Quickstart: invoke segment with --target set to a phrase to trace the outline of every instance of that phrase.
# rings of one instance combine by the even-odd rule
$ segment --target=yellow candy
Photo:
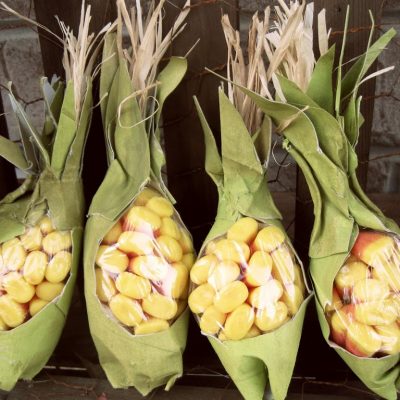
[[[214,304],[221,312],[225,313],[229,313],[246,301],[248,294],[248,290],[246,286],[243,282],[239,281],[234,281],[225,287],[216,294],[214,300]]]
[[[284,289],[283,294],[281,299],[286,305],[288,309],[290,315],[295,315],[300,307],[304,299],[304,298],[303,294],[298,286],[294,284],[290,284],[292,285],[288,285],[284,286]]]
[[[11,272],[3,276],[2,281],[2,286],[11,298],[19,303],[26,303],[30,301],[35,294],[35,290],[34,286],[25,281],[22,275],[17,272]]]
[[[240,219],[235,223],[231,227],[227,232],[227,237],[228,239],[240,242],[244,242],[248,244],[253,241],[257,234],[258,230],[258,222],[252,218],[248,217],[245,217]]]
[[[38,251],[33,251],[27,255],[24,265],[23,270],[23,275],[26,281],[32,285],[36,285],[43,281],[45,274],[46,268],[48,264],[48,256],[44,252]]]
[[[32,317],[35,315],[49,303],[50,302],[37,298],[33,298],[35,299],[32,299],[29,305],[29,312]]]
[[[152,293],[142,301],[142,306],[144,311],[148,314],[154,317],[166,320],[172,319],[176,315],[177,311],[177,305],[176,301],[168,297],[166,297],[158,293]]]
[[[227,317],[224,328],[224,334],[228,340],[239,340],[245,337],[251,328],[254,322],[254,310],[247,304],[242,304],[237,308]]]
[[[143,321],[138,327],[137,325],[134,329],[134,333],[137,335],[143,335],[155,333],[162,331],[163,331],[169,328],[169,324],[168,321],[162,319],[152,318],[147,319],[149,320]]]
[[[219,240],[216,240],[209,242],[206,246],[205,250],[205,254],[208,255],[214,254],[216,248],[216,244],[217,244]]]
[[[2,319],[0,317],[0,331],[4,331],[8,330],[8,327]]]
[[[165,259],[169,262],[176,262],[181,260],[183,255],[181,246],[178,241],[171,237],[166,235],[162,235],[157,238],[157,242],[156,247]]]
[[[267,253],[262,251],[256,251],[251,257],[248,264],[247,268],[245,272],[245,279],[247,284],[254,287],[259,286],[265,285],[271,277],[272,264],[272,260],[271,256]]]
[[[144,315],[141,307],[139,303],[135,300],[125,296],[122,294],[116,294],[110,301],[109,306],[112,312],[117,319],[123,324],[130,327],[135,327],[139,325],[144,318]]]
[[[45,281],[41,283],[36,287],[36,296],[39,298],[50,302],[60,295],[64,287],[64,283],[53,283]]]
[[[163,217],[162,220],[160,230],[160,234],[169,236],[179,241],[181,237],[181,232],[177,224],[173,219],[168,217]]]
[[[361,357],[370,357],[379,351],[382,346],[382,342],[381,338],[375,330],[375,329],[370,326],[359,323],[356,321],[352,321],[347,327],[346,348],[352,353]]]
[[[156,196],[160,196],[158,192],[154,190],[149,188],[145,188],[136,198],[134,202],[135,205],[139,206],[143,206],[152,198]]]
[[[172,274],[172,282],[171,291],[170,295],[174,298],[181,298],[186,295],[185,290],[189,289],[188,288],[189,273],[187,267],[182,263],[173,263],[171,266],[172,269],[170,273]]]
[[[61,282],[66,278],[71,269],[72,263],[72,254],[67,251],[61,251],[56,254],[50,261],[47,267],[45,275],[47,281],[54,283]]]
[[[264,228],[258,233],[254,242],[254,246],[256,250],[260,250],[268,252],[271,252],[276,249],[283,244],[285,240],[285,236],[282,230],[275,226],[271,225]]]
[[[346,296],[350,295],[353,287],[358,281],[367,279],[369,276],[369,271],[367,265],[362,262],[358,261],[347,261],[341,268],[337,274],[335,278],[335,283],[340,293]]]
[[[23,305],[15,301],[8,295],[0,296],[0,317],[4,322],[8,326],[12,328],[19,326],[23,323],[27,315],[27,308]]]
[[[272,274],[275,278],[279,280],[284,284],[293,283],[295,278],[295,266],[291,254],[286,246],[281,246],[271,253],[271,256],[273,261],[272,270]]]
[[[245,334],[245,338],[252,338],[261,335],[262,333],[257,327],[256,325],[253,325],[246,335]]]
[[[103,244],[111,245],[117,242],[122,232],[122,227],[120,222],[117,222],[108,232],[104,237],[102,241]]]
[[[380,351],[390,355],[394,354],[398,354],[400,351],[400,329],[397,323],[392,324],[383,326],[375,326],[375,329],[382,341],[382,346]]]
[[[257,311],[255,318],[255,324],[261,331],[268,332],[272,331],[278,328],[284,324],[288,319],[288,311],[287,307],[284,303],[279,301],[275,304],[269,304],[266,308]]]
[[[126,253],[137,255],[146,255],[153,254],[154,243],[154,239],[146,234],[145,233],[129,231],[124,231],[120,236],[118,240],[118,249]]]
[[[364,324],[369,325],[389,325],[395,322],[397,318],[397,310],[394,304],[389,300],[384,300],[382,301],[370,302],[355,304],[354,307],[354,315],[357,321]]]
[[[153,197],[146,203],[146,207],[157,214],[158,216],[163,217],[170,217],[172,216],[174,211],[173,206],[170,201],[165,198],[161,197]]]
[[[200,328],[203,333],[213,335],[217,334],[220,329],[222,329],[226,319],[226,314],[221,312],[214,306],[209,306],[204,312],[200,319]]]
[[[122,272],[117,278],[115,283],[116,287],[120,292],[126,296],[136,299],[142,299],[149,295],[151,291],[151,285],[148,279],[134,274],[129,272]]]
[[[96,282],[96,293],[100,301],[104,302],[106,303],[110,301],[113,296],[117,293],[114,281],[106,272],[99,268],[95,268]]]
[[[68,250],[72,245],[71,236],[70,232],[66,231],[54,231],[45,236],[42,242],[43,249],[48,255],[53,255],[63,250]]]
[[[23,234],[20,238],[22,244],[26,251],[31,251],[38,250],[41,248],[42,242],[42,237],[43,239],[42,233],[39,227],[32,227],[27,230],[25,234]]]
[[[252,290],[249,297],[249,301],[252,306],[259,309],[263,309],[267,307],[272,303],[276,303],[281,297],[283,293],[283,288],[280,282],[273,279],[269,281],[268,280],[267,284],[256,288]]]
[[[214,253],[218,259],[226,261],[233,261],[239,264],[245,264],[248,260],[250,255],[250,251],[249,247],[246,243],[242,242],[235,241],[227,239],[222,239],[216,244]]]
[[[183,228],[181,228],[181,236],[179,242],[183,252],[183,254],[190,253],[194,251],[193,246],[192,240],[188,232]]]
[[[128,212],[125,218],[125,222],[127,229],[131,230],[135,230],[143,232],[157,231],[161,226],[161,220],[159,216],[155,213],[146,207],[140,206],[133,206]]]
[[[4,267],[5,267],[9,270],[15,271],[20,269],[24,265],[26,257],[26,252],[19,239],[16,238],[11,240],[4,242],[2,248],[2,255]]]
[[[228,340],[224,332],[225,331],[220,331],[219,336],[218,334],[218,338],[220,341],[224,341]]]
[[[132,259],[129,266],[129,270],[134,273],[138,275],[151,280],[152,281],[161,281],[167,277],[169,270],[169,265],[162,258],[155,256],[139,256]]]
[[[393,260],[385,260],[378,265],[377,262],[372,269],[372,274],[373,278],[387,282],[392,290],[396,292],[400,292],[400,265],[396,264]]]
[[[192,292],[189,296],[188,302],[190,308],[192,312],[197,314],[199,313],[203,313],[209,306],[213,304],[214,297],[215,295],[215,291],[212,286],[206,283],[199,286],[194,290]]]
[[[39,222],[39,227],[43,235],[46,235],[54,231],[54,227],[51,220],[48,216],[44,216]]]
[[[305,293],[306,289],[303,273],[301,268],[299,265],[295,265],[295,271],[294,269],[295,275],[295,276],[294,282],[300,289],[302,293]]]
[[[184,254],[181,261],[185,265],[188,270],[192,270],[191,269],[195,261],[195,255],[192,253],[186,253],[188,254]]]
[[[208,277],[211,271],[215,268],[218,263],[218,258],[214,255],[210,254],[202,257],[197,260],[190,271],[190,275],[191,281],[197,285],[200,285],[207,282]]]
[[[364,279],[359,281],[355,284],[353,289],[352,296],[355,301],[353,302],[366,302],[381,301],[388,297],[390,293],[390,289],[388,284],[386,282],[375,279]]]
[[[103,269],[109,272],[114,273],[120,273],[126,270],[129,263],[129,259],[127,255],[114,247],[109,246],[105,245],[101,245],[98,250],[96,257],[96,264]]]
[[[240,269],[238,265],[234,262],[230,261],[222,261],[215,266],[210,272],[208,278],[208,283],[217,291],[223,288],[240,277]]]

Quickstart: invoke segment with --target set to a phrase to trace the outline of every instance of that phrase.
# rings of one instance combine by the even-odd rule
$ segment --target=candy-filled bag
[[[92,103],[91,85],[92,65],[98,49],[96,42],[84,32],[89,28],[90,11],[82,8],[81,29],[77,40],[70,29],[64,26],[65,40],[59,39],[65,47],[63,62],[66,70],[67,88],[56,78],[49,82],[44,77],[41,82],[46,114],[45,124],[41,133],[37,132],[25,112],[14,96],[10,84],[9,95],[19,126],[22,146],[1,137],[0,155],[25,172],[27,177],[19,188],[0,201],[0,279],[1,283],[0,300],[0,345],[2,349],[0,364],[0,388],[11,391],[18,379],[32,379],[46,364],[58,342],[68,313],[79,264],[85,205],[81,177],[83,151],[90,123]],[[83,62],[78,64],[77,57]],[[13,11],[4,6],[7,11]]]
[[[303,48],[312,49],[311,34],[300,36],[273,38],[268,56],[271,63],[275,60],[275,73],[280,75],[274,82],[278,97],[277,101],[268,100],[242,87],[243,92],[252,98],[264,113],[271,118],[281,134],[285,137],[284,146],[293,157],[304,174],[313,199],[315,219],[309,248],[311,276],[316,294],[316,305],[323,334],[327,342],[370,389],[386,399],[396,399],[400,372],[399,333],[398,323],[400,315],[398,291],[400,279],[399,240],[400,231],[396,223],[388,218],[370,201],[361,188],[356,175],[358,160],[355,150],[362,121],[358,91],[368,69],[395,34],[392,28],[373,44],[368,46],[366,53],[359,57],[342,78],[342,69],[344,46],[343,42],[339,63],[335,66],[335,47],[328,49],[327,34],[320,37],[320,57],[316,64],[304,57]],[[305,6],[295,2],[280,21],[279,35],[287,35],[285,24],[294,23],[304,11],[307,17]],[[296,73],[295,58],[299,66],[309,65],[307,78]],[[300,33],[304,25],[312,30],[312,19],[305,18],[306,24],[299,23],[297,28]],[[333,82],[333,70],[337,71],[338,80],[335,88]],[[290,43],[294,44],[282,50],[278,43]],[[319,25],[324,26],[321,13]]]
[[[106,36],[101,73],[100,89],[103,100],[101,106],[109,163],[107,174],[92,202],[85,234],[85,292],[91,333],[103,368],[113,387],[122,388],[133,386],[144,395],[162,384],[168,390],[183,373],[182,356],[186,343],[188,320],[187,301],[189,282],[189,271],[195,257],[191,237],[173,206],[173,200],[162,181],[161,170],[165,160],[159,141],[159,123],[163,102],[181,81],[188,66],[184,58],[172,58],[160,73],[156,75],[158,64],[169,46],[158,42],[158,32],[153,38],[156,42],[153,54],[148,54],[147,41],[132,42],[133,50],[122,49],[122,25],[136,23],[136,18],[143,18],[140,9],[129,15],[123,1],[118,2],[119,16],[117,32],[111,32]],[[152,15],[143,26],[146,38],[161,25],[163,0],[154,8],[149,8]],[[177,19],[175,35],[182,29],[181,25],[188,12],[187,7]],[[146,59],[153,55],[156,60]]]
[[[262,399],[268,381],[275,399],[285,399],[296,359],[306,307],[311,296],[306,286],[302,266],[282,226],[280,213],[276,208],[267,186],[266,171],[271,139],[270,124],[267,117],[258,131],[252,137],[246,127],[240,114],[221,90],[219,96],[221,128],[221,159],[212,133],[198,104],[197,108],[204,131],[206,148],[206,170],[217,186],[219,194],[219,202],[216,220],[203,245],[198,258],[191,271],[191,293],[189,297],[189,306],[199,323],[202,333],[206,335],[227,371],[242,394],[247,399]]]

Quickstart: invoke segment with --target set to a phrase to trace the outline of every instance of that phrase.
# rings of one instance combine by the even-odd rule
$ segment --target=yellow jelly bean
[[[39,224],[39,227],[43,235],[46,235],[54,231],[55,228],[54,227],[51,220],[48,216],[43,216],[45,217],[42,217],[38,224]]]
[[[29,312],[32,317],[35,315],[46,306],[50,302],[37,298],[35,298],[31,300],[29,306]]]
[[[15,238],[14,239],[4,242],[2,248],[2,255],[4,267],[5,267],[9,270],[16,271],[20,269],[24,265],[26,257],[26,252],[19,239]]]
[[[109,272],[114,273],[120,273],[126,270],[128,266],[129,262],[128,256],[124,253],[118,250],[117,248],[105,245],[101,245],[98,250],[96,257],[96,264],[103,269]]]
[[[353,287],[352,296],[355,301],[353,302],[366,302],[381,301],[386,298],[390,295],[390,290],[389,286],[386,282],[375,279],[364,279],[357,282]]]
[[[220,341],[224,341],[228,340],[224,332],[225,331],[220,331],[219,335],[218,333],[218,338]]]
[[[259,231],[254,242],[254,247],[256,250],[260,250],[268,252],[271,252],[276,249],[285,242],[285,236],[282,230],[275,226],[271,225],[266,227]]]
[[[293,283],[295,278],[295,270],[294,266],[295,266],[293,261],[292,256],[289,250],[286,246],[281,246],[272,252],[271,255],[273,261],[272,270],[272,275],[277,279],[281,281],[281,283],[285,284],[289,283]]]
[[[179,241],[181,237],[181,232],[177,224],[173,219],[168,217],[163,217],[162,220],[160,230],[160,234],[169,236]]]
[[[256,337],[262,334],[262,333],[256,325],[253,325],[245,336],[245,338],[251,338]]]
[[[278,281],[274,279],[268,281],[265,285],[258,287],[252,290],[249,297],[249,301],[252,306],[258,309],[262,309],[267,307],[270,303],[276,303],[281,297],[283,293],[283,289],[282,284]]]
[[[176,262],[181,260],[183,255],[181,246],[178,241],[169,236],[162,235],[157,238],[157,242],[156,247],[164,258],[169,262]]]
[[[245,217],[240,219],[232,225],[227,232],[227,237],[228,239],[240,242],[244,242],[248,244],[253,241],[257,234],[258,230],[258,222],[252,218],[248,217]]]
[[[197,260],[190,271],[190,275],[191,281],[197,285],[200,285],[207,282],[208,277],[210,273],[218,264],[218,260],[216,256],[212,254],[201,257]]]
[[[217,334],[224,324],[226,319],[226,314],[219,311],[216,307],[212,305],[205,310],[200,319],[200,328],[203,333],[213,335]]]
[[[64,283],[53,283],[45,281],[41,282],[36,288],[36,296],[39,298],[50,302],[60,295],[64,287]]]
[[[134,274],[129,272],[122,272],[117,278],[115,283],[116,287],[120,292],[126,296],[136,299],[142,299],[146,297],[151,291],[151,285],[148,279]]]
[[[186,253],[188,254],[184,254],[181,261],[185,265],[188,270],[192,270],[191,269],[195,261],[195,257],[193,253]]]
[[[104,237],[102,241],[103,244],[111,245],[117,242],[122,232],[122,227],[120,222],[118,221],[108,232]]]
[[[169,325],[168,321],[162,319],[152,318],[148,318],[150,319],[144,321],[139,325],[134,328],[134,331],[135,335],[143,335],[155,333],[163,331],[168,329]]]
[[[171,281],[172,283],[170,296],[174,298],[182,298],[187,293],[184,293],[188,288],[189,273],[187,267],[182,263],[178,262],[171,265],[171,271],[172,277]]]
[[[304,298],[303,294],[298,286],[294,284],[289,284],[284,286],[283,294],[281,299],[286,305],[288,309],[289,314],[293,316],[294,315],[296,314],[302,303],[304,299]]]
[[[48,255],[53,255],[63,250],[68,250],[72,245],[71,237],[71,233],[67,231],[54,231],[45,236],[42,242],[43,249]]]
[[[135,230],[143,232],[148,233],[159,230],[161,226],[161,218],[155,213],[146,207],[140,206],[133,206],[128,212],[125,218],[126,229],[131,230]]]
[[[397,323],[393,323],[393,324],[381,326],[375,326],[375,329],[382,341],[382,346],[380,350],[382,352],[389,355],[396,354],[400,353],[400,328]]]
[[[223,261],[218,263],[214,268],[210,270],[208,278],[208,283],[217,291],[223,288],[240,277],[240,268],[235,262],[231,261]]]
[[[251,306],[247,304],[243,304],[238,307],[227,317],[224,328],[224,334],[228,340],[239,340],[245,337],[254,323],[254,311]]]
[[[17,272],[10,272],[2,277],[2,286],[4,289],[12,299],[20,303],[26,303],[31,300],[35,293],[35,287],[27,282],[25,280],[21,274]]]
[[[194,251],[193,246],[192,239],[189,233],[188,233],[186,229],[182,228],[181,229],[181,236],[179,240],[179,242],[183,252],[183,254],[190,253]]]
[[[44,252],[40,251],[33,251],[27,255],[24,265],[23,270],[23,275],[26,281],[32,285],[36,285],[43,281],[48,263],[48,256]]]
[[[189,296],[188,303],[190,308],[192,312],[197,314],[199,313],[203,313],[209,306],[213,304],[214,297],[215,295],[215,291],[212,286],[206,283],[199,286],[195,289],[192,292]]]
[[[267,253],[263,251],[256,251],[251,257],[245,272],[245,280],[248,285],[255,287],[265,285],[271,277],[272,264],[272,260],[271,256]]]
[[[225,313],[229,313],[246,301],[248,295],[248,291],[247,287],[243,282],[239,281],[234,281],[215,294],[214,304],[221,312]]]
[[[6,324],[2,319],[1,317],[0,319],[0,331],[4,331],[8,330],[8,326]]]
[[[294,269],[295,275],[294,283],[300,288],[300,289],[302,293],[305,293],[306,289],[303,272],[300,266],[299,265],[295,265],[295,271]]]
[[[8,295],[0,296],[0,317],[4,322],[8,326],[12,328],[19,326],[23,323],[27,315],[27,308],[26,306],[15,301]]]
[[[95,268],[96,284],[96,293],[100,301],[104,302],[106,303],[110,301],[113,296],[117,293],[114,281],[108,273],[99,268]]]
[[[129,231],[124,231],[120,236],[118,240],[118,249],[126,253],[137,255],[144,255],[153,254],[154,243],[154,239],[146,234],[145,233]]]
[[[20,237],[21,242],[26,251],[33,251],[38,250],[41,248],[42,242],[42,237],[43,239],[42,233],[39,227],[31,227],[33,228],[28,228],[26,232]]]
[[[392,290],[396,292],[400,291],[400,267],[395,261],[385,259],[380,263],[376,263],[372,269],[372,274],[373,278],[387,282]]]
[[[146,203],[146,207],[148,208],[159,216],[162,217],[170,217],[172,216],[174,211],[173,206],[170,201],[165,198],[161,197],[153,197]]]
[[[271,303],[265,308],[257,311],[255,318],[255,324],[261,331],[268,332],[275,330],[281,326],[288,321],[288,307],[282,302],[280,301],[275,304]]]
[[[148,279],[152,281],[161,281],[167,277],[169,270],[169,264],[165,262],[162,258],[155,256],[148,255],[150,256],[139,256],[132,259],[129,266],[129,270],[134,273],[138,275]]]
[[[387,300],[373,302],[359,303],[354,305],[354,315],[356,320],[361,323],[368,325],[389,325],[395,322],[398,316],[396,307],[390,300],[386,299]]]
[[[139,325],[144,318],[144,314],[140,305],[137,301],[122,294],[116,294],[110,301],[109,306],[114,316],[123,324],[130,327],[135,327]]]
[[[216,244],[217,244],[219,240],[213,240],[215,241],[210,241],[206,246],[205,250],[205,254],[208,255],[214,254],[214,253],[216,249]]]
[[[148,201],[152,198],[156,196],[160,196],[160,194],[156,191],[150,188],[146,188],[141,192],[139,193],[134,202],[135,205],[138,206],[145,206]]]
[[[162,295],[158,293],[152,293],[142,301],[142,306],[144,311],[148,314],[154,317],[166,320],[172,319],[176,315],[177,311],[177,305],[176,301],[168,297]]]
[[[214,253],[218,259],[228,261],[233,261],[239,264],[245,264],[248,260],[250,255],[250,251],[249,247],[246,243],[242,242],[235,241],[227,239],[222,239],[216,244]]]
[[[61,282],[66,278],[71,269],[72,263],[72,254],[67,251],[60,251],[51,259],[47,267],[45,275],[47,281],[54,283]]]

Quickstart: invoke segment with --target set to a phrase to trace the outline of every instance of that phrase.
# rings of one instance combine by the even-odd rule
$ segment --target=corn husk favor
[[[227,97],[220,89],[219,98],[221,133],[221,158],[214,137],[201,110],[200,105],[196,102],[205,137],[206,153],[205,169],[218,187],[219,203],[216,219],[203,245],[198,258],[191,270],[191,292],[188,304],[199,323],[202,333],[206,335],[227,371],[245,399],[262,399],[268,382],[275,399],[285,399],[295,364],[307,304],[311,296],[306,284],[303,268],[281,223],[281,216],[274,203],[268,188],[266,175],[271,142],[271,124],[268,116],[263,120],[254,103],[230,84]],[[249,35],[249,61],[246,65],[240,46],[239,34],[232,29],[227,16],[223,16],[223,25],[228,47],[228,68],[230,78],[264,94],[261,84],[265,71],[261,56],[263,37],[268,29],[269,8],[263,21],[254,16]]]
[[[272,120],[281,134],[285,137],[284,146],[297,162],[305,175],[314,204],[315,219],[309,249],[311,274],[316,294],[316,305],[323,334],[326,340],[370,389],[386,399],[396,399],[400,372],[399,285],[400,280],[399,227],[389,219],[370,201],[362,190],[356,178],[357,158],[355,150],[362,121],[358,88],[367,79],[387,71],[383,70],[366,77],[366,72],[396,32],[392,28],[371,45],[372,31],[366,52],[355,61],[346,74],[342,75],[345,35],[338,63],[335,67],[335,47],[328,48],[328,39],[323,12],[319,16],[319,44],[321,56],[315,64],[312,49],[312,5],[306,6],[294,2],[288,9],[284,4],[278,13],[277,29],[267,36],[266,54],[271,62],[269,73],[276,89],[276,100],[267,99],[243,89]],[[338,81],[334,87],[332,76],[336,68]]]
[[[64,39],[58,38],[64,46],[63,64],[66,72],[66,87],[56,78],[50,82],[44,77],[41,82],[46,114],[45,122],[41,134],[34,128],[23,108],[14,95],[10,83],[9,92],[10,100],[18,122],[22,146],[1,136],[0,155],[25,172],[27,177],[19,188],[0,201],[0,345],[2,349],[0,364],[0,388],[6,390],[11,390],[19,379],[32,379],[45,365],[57,344],[63,328],[70,304],[80,258],[81,241],[83,232],[84,204],[81,176],[83,150],[90,123],[92,102],[91,85],[92,68],[96,55],[99,36],[88,35],[91,9],[82,7],[81,21],[78,36],[74,37],[73,32],[60,21]],[[2,4],[2,9],[12,12],[8,7]]]
[[[191,237],[173,206],[173,200],[162,181],[161,170],[164,164],[164,156],[159,140],[160,115],[164,101],[186,74],[187,64],[185,58],[172,58],[157,76],[158,66],[171,41],[182,31],[188,10],[188,3],[177,19],[174,28],[162,39],[162,17],[164,1],[151,5],[147,19],[143,22],[140,4],[128,12],[123,1],[117,1],[118,17],[115,31],[107,35],[104,49],[101,76],[102,117],[108,152],[109,166],[106,176],[91,204],[85,236],[85,289],[90,328],[102,366],[113,387],[122,388],[133,386],[144,395],[164,384],[167,391],[182,374],[182,354],[186,344],[188,321],[187,303],[189,272],[194,260],[194,252]],[[123,48],[122,27],[128,32],[130,49]]]

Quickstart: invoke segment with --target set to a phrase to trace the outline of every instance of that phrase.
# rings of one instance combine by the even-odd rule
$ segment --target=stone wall
[[[388,154],[400,154],[400,60],[399,56],[400,48],[400,34],[396,38],[382,55],[379,60],[379,67],[383,68],[393,64],[397,67],[394,71],[377,78],[376,93],[379,97],[375,99],[375,108],[373,120],[371,150],[368,181],[368,190],[374,192],[400,192],[400,155],[381,158]],[[13,81],[16,95],[26,104],[26,109],[31,116],[35,126],[40,127],[42,123],[43,109],[39,84],[39,79],[43,73],[38,37],[35,29],[1,11],[0,16],[0,85],[7,85],[7,81]],[[271,182],[275,180],[279,169],[279,181],[271,184],[274,191],[295,191],[296,168],[292,160],[286,158],[278,142],[274,147],[269,173]],[[257,10],[262,10],[267,4],[271,4],[271,0],[240,0],[241,31],[244,38],[252,14]],[[400,32],[400,0],[388,0],[385,5],[382,24],[383,31],[392,25]],[[13,0],[8,2],[22,14],[34,17],[34,11],[30,0]],[[6,91],[2,89],[2,93],[7,121],[12,137],[15,137],[17,127],[11,113]]]

